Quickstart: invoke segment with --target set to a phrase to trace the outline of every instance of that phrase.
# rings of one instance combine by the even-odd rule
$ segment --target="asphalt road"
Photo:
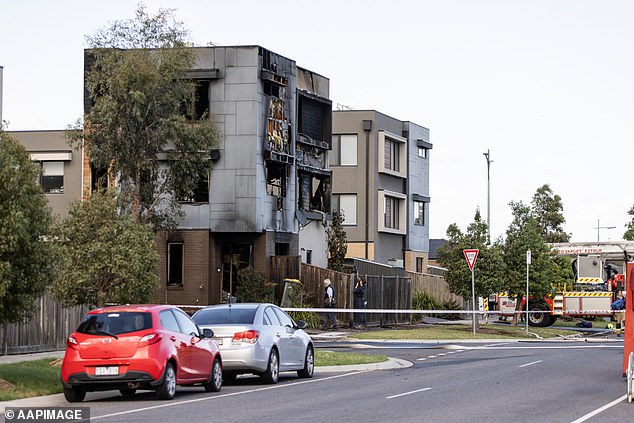
[[[225,384],[220,393],[205,393],[202,388],[180,388],[173,401],[157,401],[151,392],[138,393],[133,400],[125,399],[114,392],[89,393],[81,406],[90,406],[92,422],[175,422],[198,421],[247,422],[257,421],[274,422],[481,422],[519,423],[526,422],[634,422],[634,405],[625,402],[626,386],[621,373],[623,353],[622,343],[614,340],[595,340],[591,342],[563,342],[411,343],[353,342],[319,343],[318,347],[379,353],[411,361],[413,365],[405,368],[328,373],[317,371],[313,379],[298,379],[293,373],[283,374],[278,385],[262,385],[257,378],[239,378],[235,383]],[[32,399],[27,405],[37,406],[45,399],[47,405],[69,406],[61,395]]]

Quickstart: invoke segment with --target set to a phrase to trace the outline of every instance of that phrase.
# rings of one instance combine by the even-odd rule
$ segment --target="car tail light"
[[[161,340],[161,338],[160,334],[156,333],[151,333],[143,336],[139,341],[139,346],[144,346],[151,345],[157,343]]]
[[[259,337],[259,331],[253,330],[246,330],[248,331],[239,332],[235,333],[233,337],[232,342],[240,342],[249,343],[253,344],[256,343]]]
[[[79,343],[75,337],[71,335],[67,338],[67,342],[66,343],[69,348],[73,348],[74,349],[78,347],[79,345]]]

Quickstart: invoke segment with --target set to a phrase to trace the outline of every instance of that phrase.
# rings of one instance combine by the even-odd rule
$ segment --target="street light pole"
[[[600,219],[597,219],[597,228],[596,226],[597,232],[597,242],[600,242],[600,229],[614,229],[617,227],[615,226],[600,226]]]
[[[491,230],[490,223],[490,164],[493,160],[490,160],[490,151],[488,148],[487,152],[482,154],[485,156],[487,163],[487,244],[490,244],[491,240],[490,231]]]

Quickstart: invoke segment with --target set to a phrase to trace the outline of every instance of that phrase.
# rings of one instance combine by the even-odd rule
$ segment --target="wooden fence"
[[[89,310],[86,306],[79,306],[68,308],[63,308],[53,300],[50,295],[46,294],[35,301],[36,309],[34,316],[27,322],[3,325],[0,329],[0,338],[2,342],[2,355],[62,350],[65,348],[67,337],[75,330],[84,314]]]
[[[464,309],[466,305],[464,298],[450,292],[448,284],[443,277],[437,275],[408,272],[408,276],[412,279],[412,288],[413,294],[417,292],[425,292],[440,301],[454,301]]]

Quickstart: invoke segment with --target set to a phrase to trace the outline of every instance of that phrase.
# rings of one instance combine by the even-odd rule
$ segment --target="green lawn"
[[[387,357],[385,355],[375,354],[365,354],[349,352],[336,352],[317,349],[315,353],[315,366],[333,366],[342,365],[369,364],[387,361]]]
[[[403,328],[383,330],[373,330],[357,333],[349,336],[359,339],[387,339],[436,340],[467,339],[500,339],[519,338],[536,339],[537,337],[544,338],[551,338],[574,335],[575,331],[546,328],[529,327],[529,335],[525,331],[525,326],[521,326],[481,324],[475,336],[473,334],[473,329],[471,325],[459,325],[438,325],[410,328]]]
[[[45,358],[39,360],[0,365],[0,378],[14,386],[10,388],[4,384],[0,387],[0,401],[4,401],[23,398],[53,394],[62,392],[61,377],[61,370],[59,366],[51,366],[50,364],[56,358]]]

